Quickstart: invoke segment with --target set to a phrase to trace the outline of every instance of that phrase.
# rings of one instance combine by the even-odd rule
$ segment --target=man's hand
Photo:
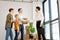
[[[42,24],[39,26],[42,27]]]

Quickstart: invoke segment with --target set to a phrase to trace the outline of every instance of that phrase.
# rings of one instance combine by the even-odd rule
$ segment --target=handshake
[[[24,24],[28,24],[29,21],[28,18],[23,18],[22,24],[23,23]]]

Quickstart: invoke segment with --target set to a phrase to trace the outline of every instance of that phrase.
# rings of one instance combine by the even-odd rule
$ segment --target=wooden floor
[[[26,27],[26,34],[24,36],[24,40],[34,40],[38,40],[38,37],[36,33],[33,37],[33,39],[30,39],[29,36],[30,32],[29,31],[29,27]],[[41,40],[43,40],[42,36],[41,35]],[[19,38],[18,40],[20,40]]]
[[[29,37],[30,36],[26,34],[25,36],[24,34],[24,40],[38,40],[38,38],[37,34],[32,38],[34,39],[30,39]],[[41,35],[41,40],[43,40],[42,37]],[[18,40],[20,40],[19,38]]]

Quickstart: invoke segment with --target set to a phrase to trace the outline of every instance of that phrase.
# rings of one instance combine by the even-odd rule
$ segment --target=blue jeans
[[[15,36],[14,40],[18,40],[18,36],[20,34],[16,31],[18,30],[15,30]]]
[[[24,28],[23,24],[20,24],[20,28],[21,34],[21,40],[24,40]]]
[[[8,40],[9,35],[11,39],[12,40],[13,40],[13,36],[12,29],[7,27],[6,30],[6,39],[4,40]]]

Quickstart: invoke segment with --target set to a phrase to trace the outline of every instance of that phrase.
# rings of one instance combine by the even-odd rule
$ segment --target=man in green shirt
[[[14,11],[14,10],[15,9],[11,8],[10,7],[9,12],[6,18],[5,31],[6,29],[6,39],[4,40],[8,40],[9,35],[11,39],[12,40],[13,40],[13,38],[12,27],[11,27],[13,19],[13,15],[12,15]]]

